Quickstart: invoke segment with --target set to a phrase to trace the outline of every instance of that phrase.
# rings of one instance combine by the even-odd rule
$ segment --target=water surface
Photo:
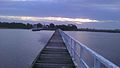
[[[112,62],[120,66],[120,33],[111,33],[97,32],[86,32],[74,31],[70,32],[72,31],[67,31],[69,32],[65,32],[70,35],[76,39],[90,48],[95,51],[99,54],[103,56]]]
[[[29,68],[31,64],[35,58],[48,41],[51,36],[53,33],[53,31],[36,31],[34,32],[30,30],[13,29],[0,29],[0,68]],[[120,33],[111,33],[95,32],[88,32],[72,31],[65,32],[70,35],[76,39],[90,48],[106,58],[116,64],[120,66],[120,37]]]
[[[29,68],[31,64],[35,58],[41,50],[45,45],[53,33],[52,31],[40,31],[34,32],[30,30],[26,30],[14,29],[0,29],[0,68]]]

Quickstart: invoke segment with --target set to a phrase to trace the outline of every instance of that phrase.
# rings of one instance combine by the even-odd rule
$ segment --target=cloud
[[[8,0],[11,1],[54,1],[52,0]]]
[[[40,1],[38,0],[0,0],[1,1]]]
[[[119,3],[116,3],[112,4],[96,4],[90,5],[99,9],[101,9],[111,11],[120,11],[120,4]]]
[[[31,21],[44,22],[72,22],[74,24],[79,24],[93,22],[101,22],[98,20],[87,19],[81,18],[72,18],[58,17],[37,17],[23,16],[0,16],[1,19],[16,20],[27,21]]]
[[[48,17],[50,16],[55,17],[66,17],[70,18],[68,17],[77,18],[86,18],[102,20],[118,20],[120,17],[120,13],[119,15],[120,9],[120,0],[0,0],[0,11],[0,15],[13,16],[29,16]],[[2,1],[8,1],[6,2],[1,2]]]
[[[60,0],[0,0],[1,1],[17,1],[22,2],[31,1],[44,2],[58,2]],[[62,0],[64,1],[66,0]]]

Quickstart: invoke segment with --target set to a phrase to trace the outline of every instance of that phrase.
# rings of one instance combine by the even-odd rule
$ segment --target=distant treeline
[[[44,25],[40,23],[36,24],[32,24],[26,23],[28,24],[14,22],[8,23],[10,22],[0,22],[0,28],[4,28],[17,29],[26,29],[39,28],[46,30],[51,30],[60,29],[66,31],[84,31],[97,32],[109,32],[116,33],[120,33],[120,29],[109,30],[103,29],[97,29],[83,28],[77,28],[77,26],[73,24],[64,25],[66,24],[58,25],[56,25],[52,23],[48,24],[49,25]]]
[[[120,33],[120,29],[96,29],[84,28],[80,28],[76,30],[79,31],[84,31],[97,32],[103,32],[116,33]]]
[[[76,25],[71,24],[65,25],[64,24],[60,25],[54,25],[53,23],[49,23],[51,24],[44,26],[45,28],[52,29],[58,29],[70,31],[73,30],[77,30],[78,29]]]
[[[4,22],[0,22],[0,28],[7,28],[18,29],[16,28],[21,29],[29,29],[33,27],[33,25],[28,23],[27,24],[19,23],[11,22],[13,23]]]
[[[6,22],[0,22],[0,28],[6,28],[19,29],[26,29],[39,28],[52,29],[59,29],[57,28],[64,30],[77,30],[77,26],[72,24],[64,25],[65,24],[61,25],[56,25],[52,23],[51,23],[48,25],[44,25],[40,23],[36,24],[31,24],[27,23],[27,24],[22,23],[10,22],[12,23]]]

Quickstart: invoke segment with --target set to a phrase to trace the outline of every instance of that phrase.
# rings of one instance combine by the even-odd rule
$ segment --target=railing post
[[[94,57],[94,68],[100,68],[100,64],[101,65],[99,61],[97,60],[95,56]]]
[[[71,53],[72,58],[73,58],[73,54],[72,43],[73,42],[71,38],[70,41],[70,45],[71,51],[70,49]]]
[[[66,46],[70,54],[73,59],[73,60],[78,61],[76,65],[77,67],[78,68],[83,68],[84,64],[87,68],[89,68],[86,63],[87,62],[84,62],[83,58],[84,60],[83,56],[84,58],[83,54],[84,56],[84,51],[86,51],[90,53],[92,56],[93,54],[94,62],[94,67],[92,68],[100,68],[102,63],[104,65],[108,68],[119,68],[119,67],[108,60],[103,57],[92,50],[86,46],[79,42],[78,41],[76,42],[77,41],[70,36],[66,34],[62,31],[60,31],[61,34],[65,44],[66,44]],[[76,45],[80,47],[80,53],[78,56],[77,53],[76,52],[78,51],[75,51],[77,47],[76,46]],[[77,59],[76,60],[76,55],[77,55]]]
[[[83,68],[82,58],[83,56],[83,48],[84,47],[80,46],[80,63],[79,67],[82,68]]]
[[[72,48],[72,49],[73,61],[75,60],[75,42],[76,41],[72,40],[72,46],[71,44]]]
[[[75,56],[76,52],[76,42],[74,40],[74,47],[73,45],[74,49],[74,61],[76,61],[76,54]]]

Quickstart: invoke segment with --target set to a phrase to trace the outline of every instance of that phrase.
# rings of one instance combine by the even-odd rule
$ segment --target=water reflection
[[[29,68],[30,65],[35,58],[36,56],[44,46],[51,36],[53,32],[51,31],[43,31],[33,32],[30,30],[26,30],[10,29],[0,29],[0,68]]]

